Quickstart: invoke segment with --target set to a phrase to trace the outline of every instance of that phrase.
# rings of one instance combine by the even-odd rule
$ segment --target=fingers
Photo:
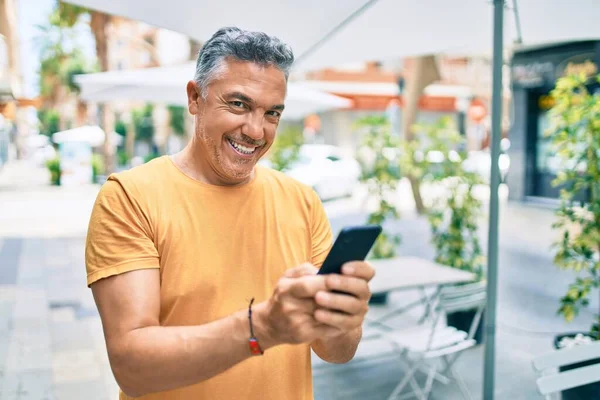
[[[317,309],[314,313],[314,317],[317,322],[336,328],[343,332],[349,331],[361,325],[363,320],[363,314],[351,315],[342,313],[325,309]]]
[[[350,276],[332,274],[325,277],[326,286],[328,291],[336,291],[343,292],[356,297],[361,300],[368,300],[371,295],[367,280]]]
[[[348,314],[353,315],[366,314],[368,309],[367,302],[352,296],[350,296],[343,294],[337,294],[324,291],[317,292],[315,299],[317,305],[323,308]]]
[[[366,280],[367,282],[371,280],[375,275],[375,271],[373,267],[368,262],[362,261],[352,261],[354,262],[349,262],[343,265],[342,270],[342,274],[346,276],[352,276]]]
[[[285,282],[289,285],[288,288],[288,293],[293,296],[299,298],[313,298],[319,291],[323,290],[327,290],[327,287],[324,276],[319,276],[315,275],[313,276],[304,276],[299,279],[290,279]]]
[[[319,270],[310,263],[304,263],[304,264],[288,270],[284,273],[283,277],[288,278],[296,278],[307,275],[315,275]]]

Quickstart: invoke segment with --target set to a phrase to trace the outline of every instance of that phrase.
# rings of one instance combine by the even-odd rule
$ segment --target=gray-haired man
[[[90,220],[86,251],[87,277],[101,315],[111,366],[121,389],[120,399],[244,399],[312,399],[310,348],[326,361],[341,363],[351,360],[361,337],[361,328],[370,295],[368,284],[374,270],[365,262],[346,264],[342,275],[320,276],[314,274],[332,245],[331,231],[320,200],[311,189],[280,173],[255,166],[273,142],[285,102],[287,77],[294,58],[291,49],[276,38],[259,33],[224,27],[207,42],[199,54],[195,79],[187,83],[188,109],[195,119],[195,132],[188,146],[176,156],[162,157],[128,171],[111,176],[101,189]],[[333,290],[348,292],[355,296],[336,294]]]

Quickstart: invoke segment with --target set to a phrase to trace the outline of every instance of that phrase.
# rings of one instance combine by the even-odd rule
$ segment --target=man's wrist
[[[252,324],[255,338],[263,351],[280,344],[275,338],[267,317],[268,315],[268,305],[266,301],[252,306]],[[250,331],[248,327],[248,340],[251,336]]]

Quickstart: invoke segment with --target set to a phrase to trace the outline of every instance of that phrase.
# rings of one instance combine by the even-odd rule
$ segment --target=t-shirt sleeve
[[[322,203],[317,194],[313,190],[312,194],[313,198],[311,231],[312,245],[311,263],[316,267],[320,267],[324,261],[332,246],[332,236],[331,227]]]
[[[85,255],[88,286],[100,279],[134,270],[160,268],[159,255],[152,239],[152,232],[147,213],[117,179],[111,176],[107,182],[101,188],[92,211],[87,234]]]

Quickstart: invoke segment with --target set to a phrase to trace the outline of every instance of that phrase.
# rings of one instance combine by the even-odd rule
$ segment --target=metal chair
[[[534,370],[543,376],[539,377],[536,382],[539,393],[543,395],[548,400],[552,399],[552,395],[561,391],[585,385],[596,382],[600,382],[600,363],[575,368],[562,372],[556,372],[557,369],[563,366],[586,362],[596,359],[600,359],[600,341],[592,343],[574,346],[574,347],[556,350],[546,354],[536,357],[533,361],[533,366]]]
[[[452,381],[456,382],[465,399],[472,399],[464,382],[453,366],[462,352],[476,345],[473,337],[479,325],[486,302],[486,286],[484,281],[472,284],[442,288],[432,312],[432,318],[430,324],[407,330],[392,330],[379,327],[382,337],[390,341],[400,355],[399,359],[406,369],[405,375],[390,395],[388,400],[396,400],[413,397],[423,400],[427,399],[433,387],[434,379],[446,384]],[[475,315],[468,333],[443,324],[442,317],[451,312],[465,311],[476,309]],[[423,371],[426,375],[425,385],[421,388],[415,378],[416,371]],[[408,384],[413,390],[401,395]]]

